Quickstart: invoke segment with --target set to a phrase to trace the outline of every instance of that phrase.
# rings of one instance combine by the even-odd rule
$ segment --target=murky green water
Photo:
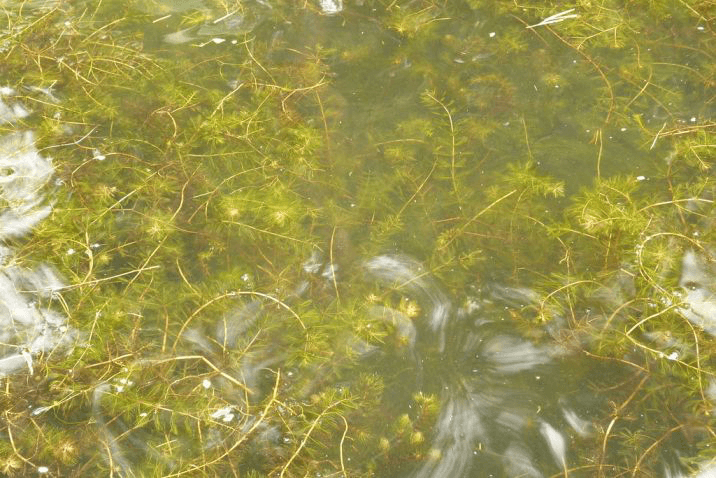
[[[0,74],[0,373],[3,377],[0,474],[15,476],[528,477],[713,476],[716,312],[713,257],[715,76],[713,20],[716,6],[711,0],[573,2],[327,0],[199,1],[3,2]]]

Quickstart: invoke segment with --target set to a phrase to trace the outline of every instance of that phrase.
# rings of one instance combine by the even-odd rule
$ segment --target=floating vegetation
[[[714,140],[714,1],[511,2],[498,0],[203,1],[6,2],[0,41],[0,364],[3,412],[0,428],[0,474],[11,476],[250,476],[254,477],[705,476],[714,470],[715,346]]]

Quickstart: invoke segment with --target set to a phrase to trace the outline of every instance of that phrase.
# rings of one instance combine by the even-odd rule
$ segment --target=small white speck
[[[623,132],[627,131],[627,128],[625,127],[623,127],[619,129],[621,130],[619,131]]]
[[[142,412],[138,415],[141,417],[146,417],[147,415],[147,413],[146,412]]]
[[[561,87],[558,85],[553,86],[556,88],[557,88]]]
[[[37,468],[37,472],[41,474],[44,474],[49,472],[49,468],[45,466],[41,466]]]
[[[217,38],[212,38],[211,41],[215,44],[220,44],[226,41],[225,39],[216,37]]]
[[[673,352],[666,357],[669,360],[677,360],[679,356],[680,355],[676,352]]]
[[[697,30],[702,31],[706,30],[705,29],[703,26],[697,26]]]
[[[642,175],[638,176],[636,178],[637,181],[642,181],[646,180],[646,177]]]
[[[238,41],[234,39],[235,40],[231,40],[231,44],[234,45],[235,45],[239,42]]]
[[[100,161],[103,161],[105,158],[106,160],[106,156],[102,154],[101,153],[98,149],[94,149],[93,152],[93,159]]]
[[[71,256],[71,255],[75,254],[76,251],[72,248],[71,248],[67,250],[66,254]]]
[[[690,120],[690,122],[695,123],[697,120],[697,118],[695,117],[691,117]]]
[[[505,127],[509,126],[510,124],[510,123],[508,120],[506,123],[505,121],[502,125]]]
[[[211,381],[207,379],[205,379],[202,381],[202,385],[205,389],[209,389],[212,385]]]
[[[490,38],[494,38],[496,35],[496,33],[494,32],[490,32],[489,35]]]

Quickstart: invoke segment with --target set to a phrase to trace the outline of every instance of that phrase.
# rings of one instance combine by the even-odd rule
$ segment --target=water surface
[[[454,2],[357,0],[190,2],[5,2],[0,87],[0,328],[5,411],[0,450],[0,473],[21,476],[372,476],[379,477],[708,476],[713,473],[714,329],[713,218],[714,6],[708,1],[578,3],[483,1]]]

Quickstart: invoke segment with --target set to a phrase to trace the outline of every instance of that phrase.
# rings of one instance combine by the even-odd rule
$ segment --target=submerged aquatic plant
[[[241,476],[449,476],[502,475],[677,476],[706,467],[714,450],[712,350],[713,138],[711,2],[580,2],[572,12],[555,2],[425,1],[187,3],[180,5],[53,2],[4,6],[9,29],[1,34],[0,248],[5,295],[2,316],[3,427],[0,433],[0,472],[8,475]]]

